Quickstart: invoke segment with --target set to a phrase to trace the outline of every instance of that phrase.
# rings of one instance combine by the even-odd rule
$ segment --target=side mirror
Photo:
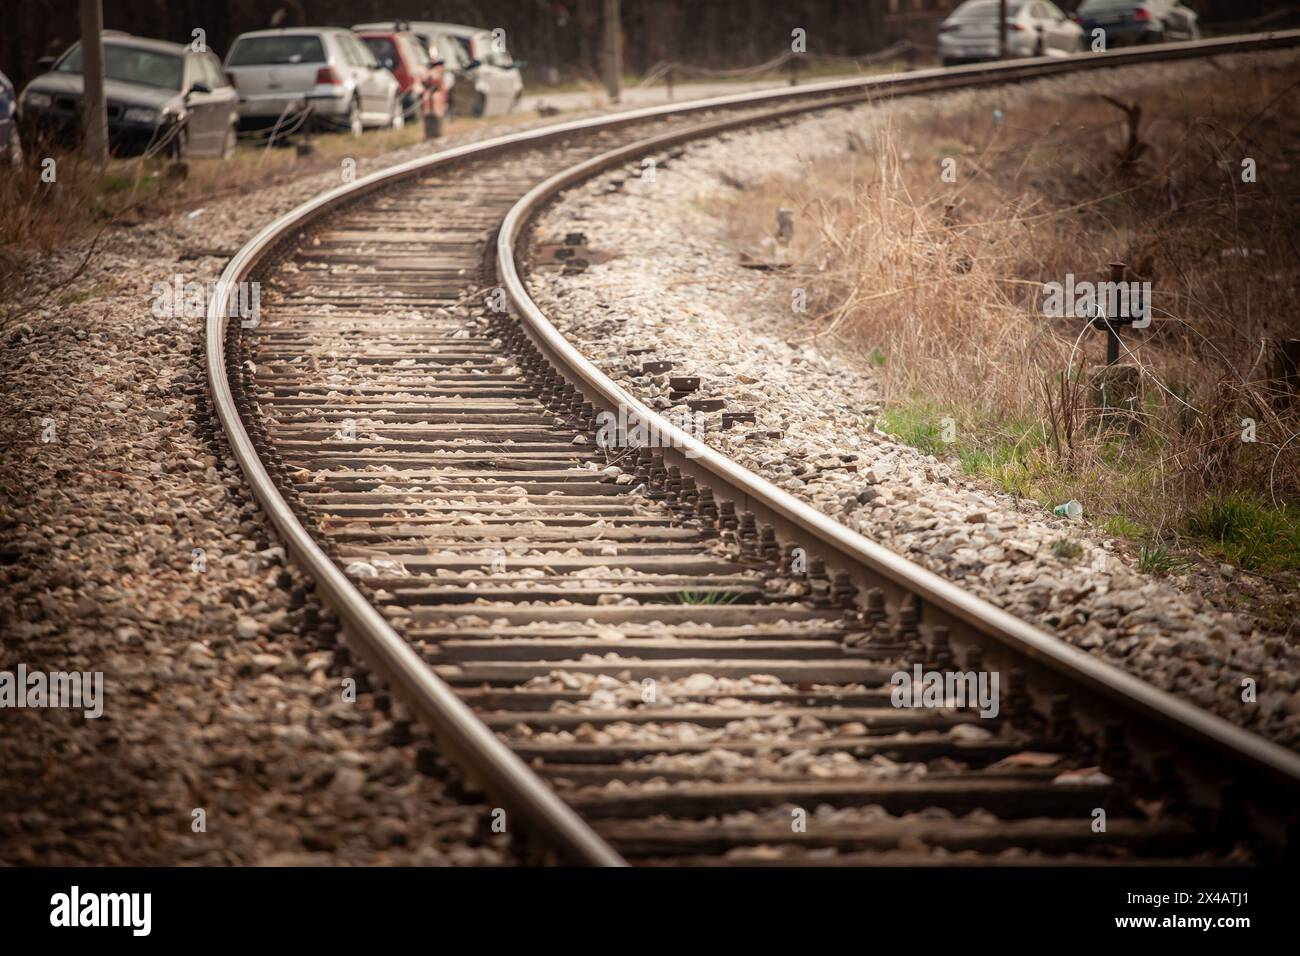
[[[192,84],[187,92],[187,96],[194,94],[206,94],[212,92],[211,88],[207,85],[201,82],[197,82]]]
[[[54,56],[43,56],[37,59],[37,68],[43,72],[47,72],[52,69],[56,59]]]

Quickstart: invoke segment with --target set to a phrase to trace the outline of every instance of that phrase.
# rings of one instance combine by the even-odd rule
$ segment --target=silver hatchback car
[[[1069,54],[1083,50],[1084,30],[1071,20],[1050,0],[1006,0],[1006,55],[1012,58]],[[939,25],[938,40],[939,51],[944,65],[995,59],[999,56],[999,0],[967,0]]]
[[[301,100],[311,105],[317,128],[361,134],[364,127],[400,127],[404,120],[399,84],[394,75],[380,64],[366,45],[350,30],[339,28],[299,28],[256,31],[238,35],[227,55],[224,67],[239,96],[238,108],[242,127],[267,126],[292,113]]]

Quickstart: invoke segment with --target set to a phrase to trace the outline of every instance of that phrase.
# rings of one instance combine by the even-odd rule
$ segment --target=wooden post
[[[622,65],[620,0],[604,0],[604,55],[607,91],[611,103],[618,104],[621,99],[621,81]]]
[[[83,148],[87,157],[97,164],[106,164],[108,157],[107,117],[104,90],[104,70],[102,40],[101,36],[103,23],[101,0],[80,0],[83,91]]]

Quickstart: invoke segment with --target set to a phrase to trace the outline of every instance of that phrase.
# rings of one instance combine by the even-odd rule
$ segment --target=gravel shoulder
[[[336,169],[108,232],[82,276],[0,331],[0,670],[103,672],[103,715],[89,720],[80,709],[0,709],[0,863],[25,865],[130,864],[498,864],[516,861],[506,836],[491,833],[491,809],[468,796],[427,739],[353,665],[328,613],[319,608],[252,501],[205,404],[201,314],[155,309],[155,283],[213,283],[230,255],[268,221],[341,181]],[[358,175],[461,141],[500,133],[490,128],[358,162]],[[72,275],[81,252],[72,250],[33,264],[50,275]],[[356,681],[355,701],[343,699],[347,678]]]
[[[651,179],[619,171],[574,188],[543,214],[534,233],[537,243],[558,242],[572,232],[585,233],[590,267],[568,275],[538,262],[527,280],[539,306],[592,360],[628,390],[661,410],[670,408],[668,375],[699,375],[703,385],[693,397],[724,398],[725,409],[707,414],[709,444],[852,528],[1070,643],[1285,746],[1300,747],[1300,653],[1288,639],[1266,630],[1251,612],[1251,602],[1268,596],[1269,584],[1226,567],[1160,578],[1139,573],[1131,545],[1049,512],[1054,503],[1018,499],[983,486],[946,463],[891,441],[872,424],[880,410],[870,364],[849,349],[818,337],[791,309],[791,290],[780,274],[742,267],[721,223],[704,212],[707,201],[735,188],[736,182],[773,173],[796,174],[802,165],[842,149],[865,129],[905,110],[993,110],[1039,94],[1119,93],[1136,81],[1179,82],[1194,72],[1214,71],[1211,63],[1153,65],[950,96],[942,103],[912,98],[825,114],[691,145],[680,158],[659,157]],[[758,424],[721,430],[722,411],[755,413]],[[641,362],[674,362],[671,374],[642,375]],[[1245,681],[1254,683],[1256,699],[1243,701]],[[653,349],[629,357],[629,349]]]

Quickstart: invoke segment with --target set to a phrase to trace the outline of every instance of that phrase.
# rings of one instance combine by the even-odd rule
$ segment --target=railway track
[[[406,164],[317,199],[269,226],[231,261],[209,315],[207,344],[213,407],[260,502],[344,625],[349,644],[399,696],[467,776],[506,808],[512,831],[535,839],[542,858],[589,863],[983,863],[1270,862],[1289,845],[1300,769],[1296,756],[1157,691],[1006,615],[833,522],[719,455],[625,394],[570,346],[530,301],[516,261],[535,211],[570,184],[653,157],[662,168],[684,141],[879,96],[906,95],[1152,59],[1293,45],[1298,33],[1042,62],[1029,61],[723,98],[698,107],[650,109],[510,136]],[[995,717],[972,706],[894,707],[894,677],[960,671],[1001,680]],[[597,415],[621,410],[653,424],[665,440],[655,448],[599,445]],[[261,322],[250,328],[226,319],[229,291],[249,279],[262,283]],[[649,342],[636,364],[658,361]]]

